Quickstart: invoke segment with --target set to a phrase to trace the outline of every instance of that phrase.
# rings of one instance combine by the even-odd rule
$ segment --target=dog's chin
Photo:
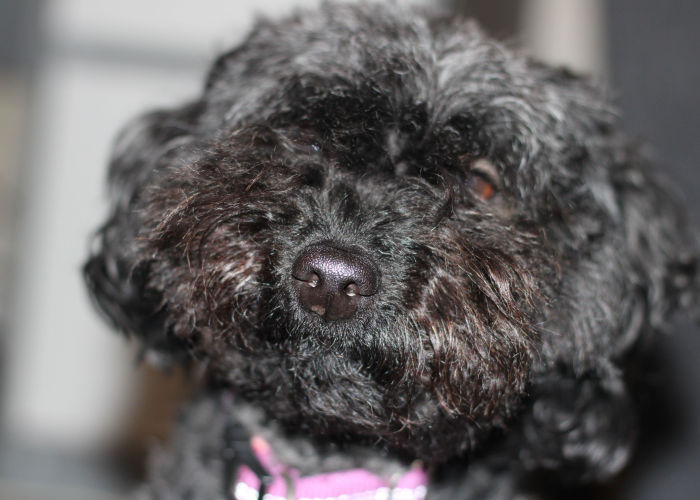
[[[376,393],[383,393],[386,399],[395,399],[379,411],[377,404],[382,399],[367,398],[362,401],[355,400],[350,404],[337,404],[337,397],[349,400],[361,387],[343,387],[343,382],[321,393],[318,389],[304,391],[292,400],[282,412],[289,412],[290,407],[298,410],[282,416],[274,410],[275,404],[268,401],[261,401],[270,418],[282,422],[289,436],[300,436],[306,439],[310,437],[318,443],[331,442],[338,446],[350,446],[363,445],[379,450],[383,449],[409,460],[419,459],[428,464],[436,464],[473,452],[498,429],[505,427],[507,419],[503,416],[506,412],[505,406],[494,410],[494,418],[490,423],[481,419],[476,423],[464,410],[464,414],[454,415],[454,409],[446,410],[444,403],[435,399],[428,388],[420,386],[389,389],[378,384],[373,388]],[[332,408],[325,403],[332,399],[336,400]]]
[[[286,324],[286,329],[267,332],[266,349],[255,346],[251,351],[220,349],[226,358],[212,364],[235,395],[266,411],[269,421],[281,422],[289,435],[310,437],[320,443],[328,442],[384,448],[409,459],[421,459],[429,463],[441,462],[472,451],[496,430],[504,428],[522,406],[524,380],[512,366],[491,366],[493,376],[486,376],[483,360],[479,366],[466,363],[444,366],[454,361],[448,357],[437,359],[434,349],[416,347],[434,335],[449,336],[455,332],[407,332],[406,321],[395,320],[392,325],[368,314],[359,327],[356,323],[328,322],[309,313],[301,323],[292,317],[276,325]],[[512,358],[527,359],[528,353],[511,353]],[[209,359],[217,358],[209,352]]]

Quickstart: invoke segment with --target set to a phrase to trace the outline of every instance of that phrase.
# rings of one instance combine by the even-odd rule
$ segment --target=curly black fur
[[[223,429],[233,418],[253,433],[272,429],[295,466],[322,469],[343,462],[398,464],[420,458],[433,472],[432,498],[507,498],[515,495],[530,473],[552,469],[568,480],[605,480],[627,463],[634,436],[635,411],[626,390],[625,366],[674,310],[694,302],[697,289],[697,253],[676,206],[654,180],[636,147],[617,130],[615,117],[601,90],[578,76],[534,62],[485,37],[473,23],[428,18],[392,5],[364,4],[357,6],[326,4],[317,12],[304,12],[278,23],[261,22],[243,44],[215,61],[199,99],[178,109],[154,112],[128,126],[116,145],[110,171],[113,207],[85,270],[88,285],[99,307],[117,328],[141,337],[146,347],[176,360],[206,365],[212,389],[186,412],[172,448],[157,457],[148,498],[220,498],[221,459],[215,452]],[[290,268],[300,250],[319,242],[362,249],[382,272],[380,290],[352,318],[329,322],[300,306]]]

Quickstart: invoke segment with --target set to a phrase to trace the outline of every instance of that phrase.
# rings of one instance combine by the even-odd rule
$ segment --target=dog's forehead
[[[544,187],[570,183],[582,174],[578,171],[585,162],[592,168],[603,168],[604,161],[569,162],[569,157],[587,158],[601,153],[592,150],[605,142],[592,140],[614,126],[616,118],[599,88],[578,76],[536,62],[487,37],[474,22],[466,20],[437,20],[392,5],[372,4],[363,9],[328,3],[320,11],[275,22],[261,23],[241,46],[220,58],[209,76],[206,97],[208,104],[203,122],[214,137],[251,126],[277,127],[279,131],[307,129],[311,135],[320,130],[329,135],[347,137],[362,129],[363,135],[353,135],[363,147],[382,147],[389,153],[412,140],[450,129],[456,123],[479,129],[488,155],[506,157],[501,163],[521,177],[517,183]],[[402,136],[402,124],[411,128],[412,137]]]
[[[425,109],[431,122],[444,123],[456,115],[492,114],[500,123],[526,121],[531,122],[523,129],[539,135],[547,131],[534,129],[571,119],[570,107],[578,102],[593,102],[596,97],[595,91],[582,98],[579,83],[561,86],[552,69],[537,65],[490,39],[472,21],[441,22],[391,6],[371,5],[364,11],[335,4],[333,9],[326,6],[319,15],[300,16],[276,23],[265,23],[258,26],[244,44],[224,57],[210,77],[210,98],[229,108],[225,116],[228,125],[242,124],[286,109],[314,106],[324,99],[336,106],[348,108],[360,100],[368,114],[381,110],[403,113],[408,108]]]
[[[409,101],[429,104],[432,109],[443,112],[454,112],[476,100],[483,102],[498,95],[513,95],[517,89],[525,90],[538,88],[533,74],[527,70],[525,62],[486,37],[474,23],[431,25],[428,20],[418,16],[408,18],[395,15],[377,20],[356,19],[357,11],[351,11],[356,15],[343,19],[332,17],[333,21],[324,26],[291,22],[260,28],[236,56],[241,60],[232,62],[232,76],[255,80],[246,88],[254,93],[266,89],[279,101],[283,97],[289,103],[302,103],[302,98],[352,96],[367,100],[380,95],[388,100],[388,105]],[[308,91],[300,94],[300,87]]]

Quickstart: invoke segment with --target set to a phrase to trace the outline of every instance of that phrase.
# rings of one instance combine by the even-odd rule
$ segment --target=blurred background
[[[140,474],[144,448],[167,435],[169,418],[188,384],[180,373],[162,374],[136,363],[136,347],[107,329],[91,308],[81,281],[80,268],[89,246],[89,237],[106,214],[104,176],[111,143],[118,129],[132,116],[151,108],[177,104],[197,94],[207,65],[222,50],[242,39],[258,13],[278,17],[297,5],[315,5],[317,0],[122,0],[118,2],[88,0],[0,0],[0,500],[122,499]],[[543,60],[569,66],[611,86],[628,132],[652,144],[649,150],[688,204],[697,227],[700,195],[700,64],[700,3],[690,0],[472,0],[416,1],[477,17],[492,35],[521,46]],[[674,397],[647,426],[674,430],[647,447],[614,488],[596,493],[599,498],[642,499],[697,499],[700,492],[700,336],[696,326],[679,322],[661,346],[661,356],[672,360],[670,374],[658,379],[659,390]]]

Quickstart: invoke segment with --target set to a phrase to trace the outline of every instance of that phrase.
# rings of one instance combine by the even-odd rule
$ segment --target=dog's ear
[[[195,127],[200,105],[192,104],[175,110],[152,112],[135,120],[124,129],[116,142],[109,169],[109,183],[111,203],[111,215],[95,236],[89,258],[82,270],[92,299],[100,311],[114,327],[128,334],[134,334],[143,340],[144,352],[150,354],[167,354],[154,359],[186,358],[186,346],[171,335],[165,322],[166,314],[160,293],[150,286],[150,261],[139,248],[140,207],[149,183],[156,182],[158,169],[167,167],[173,161],[182,162],[190,144],[196,140]]]
[[[632,274],[631,279],[644,304],[647,324],[654,330],[662,330],[673,313],[680,310],[697,307],[700,286],[698,274],[699,257],[697,236],[679,203],[680,198],[653,176],[648,159],[634,146],[627,146],[622,149],[612,175],[612,180],[618,198],[628,260]]]

